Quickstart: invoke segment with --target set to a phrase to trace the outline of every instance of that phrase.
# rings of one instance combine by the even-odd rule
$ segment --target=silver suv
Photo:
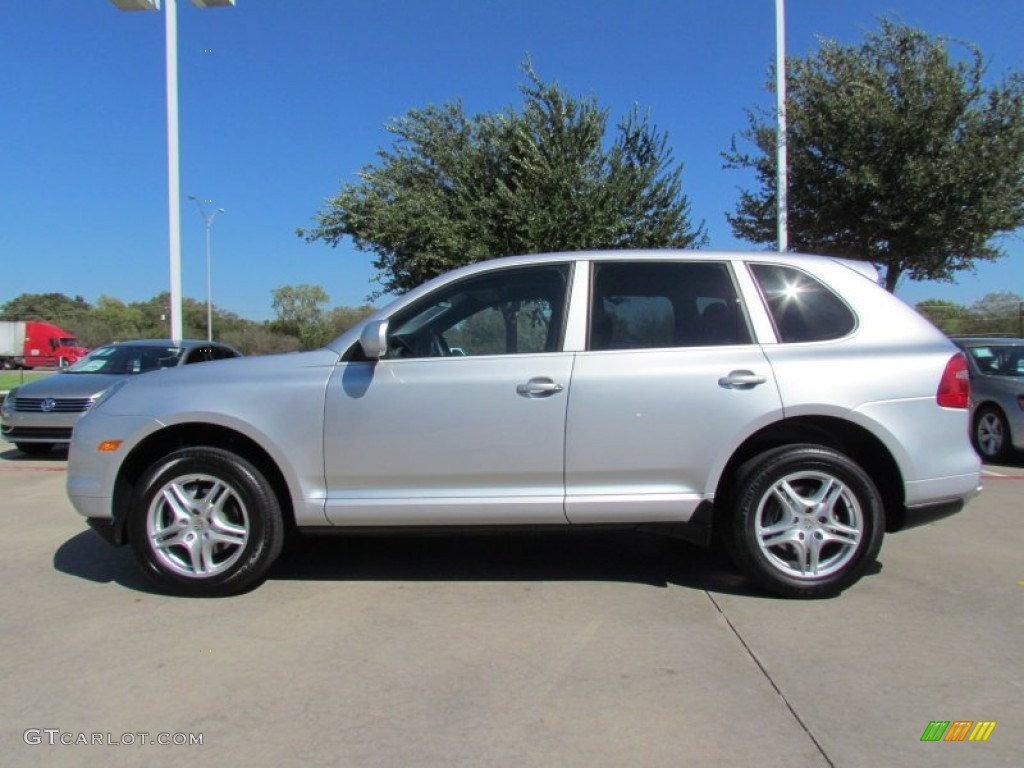
[[[232,360],[114,384],[75,427],[66,486],[75,508],[113,544],[129,543],[141,567],[169,592],[217,596],[247,590],[265,578],[292,526],[307,532],[455,531],[461,529],[644,527],[702,542],[720,536],[738,567],[763,589],[789,597],[830,597],[856,581],[876,560],[884,533],[957,512],[979,489],[980,465],[968,439],[969,381],[964,356],[931,324],[878,286],[874,270],[860,262],[792,255],[650,251],[561,254],[497,259],[457,270],[413,290],[321,350],[293,355]]]

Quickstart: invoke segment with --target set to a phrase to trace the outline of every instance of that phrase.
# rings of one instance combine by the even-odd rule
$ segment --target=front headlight
[[[8,418],[12,417],[14,410],[14,400],[17,388],[10,390],[5,397],[2,404],[0,407],[0,413],[4,418]]]

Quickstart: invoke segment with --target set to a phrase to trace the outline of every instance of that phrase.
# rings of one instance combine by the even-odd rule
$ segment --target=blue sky
[[[705,220],[713,249],[756,248],[733,238],[724,217],[750,179],[744,172],[723,170],[721,153],[744,125],[745,109],[774,103],[763,84],[775,50],[773,0],[237,0],[236,8],[201,10],[178,0],[182,195],[194,194],[226,209],[213,226],[213,292],[215,305],[252,319],[270,319],[272,288],[310,282],[325,288],[333,305],[358,304],[375,288],[369,254],[303,243],[294,233],[388,141],[383,126],[410,109],[461,98],[469,112],[492,111],[519,101],[520,64],[529,54],[538,73],[576,95],[594,95],[617,119],[637,103],[669,134],[696,220]],[[133,302],[168,289],[163,13],[119,13],[108,0],[23,0],[5,3],[0,31],[0,303],[24,292],[60,292],[94,302],[102,293]],[[883,14],[927,31],[975,42],[987,56],[993,78],[1024,69],[1024,0],[787,0],[787,52],[798,56],[817,49],[819,35],[856,44]],[[906,282],[897,293],[909,302],[938,297],[969,304],[991,291],[1024,292],[1024,239],[1019,233],[1002,242],[1008,257],[948,284]],[[205,301],[204,229],[194,203],[182,200],[183,294]]]

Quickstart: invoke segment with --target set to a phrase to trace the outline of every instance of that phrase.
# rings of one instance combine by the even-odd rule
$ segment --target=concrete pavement
[[[126,549],[112,549],[86,528],[63,495],[64,463],[59,457],[29,461],[0,442],[0,513],[4,522],[0,600],[3,763],[12,766],[216,765],[389,766],[1019,766],[1024,749],[1024,467],[993,468],[983,493],[964,513],[931,526],[887,537],[877,571],[836,599],[809,603],[774,599],[752,590],[718,556],[669,540],[640,535],[326,539],[313,542],[276,568],[268,582],[246,596],[217,600],[174,599],[152,592]],[[996,721],[988,742],[920,742],[926,726],[936,720]],[[160,733],[172,740],[201,734],[202,744],[149,745]]]

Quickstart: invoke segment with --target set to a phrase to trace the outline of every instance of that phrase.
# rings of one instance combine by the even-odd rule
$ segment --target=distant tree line
[[[1024,297],[1018,294],[1009,292],[990,293],[968,307],[954,302],[935,299],[926,300],[916,304],[917,311],[950,336],[979,336],[1024,337]]]
[[[213,339],[233,345],[246,354],[270,354],[317,348],[354,325],[374,310],[371,306],[326,308],[330,297],[318,286],[282,286],[273,291],[273,305],[278,317],[268,321],[252,321],[213,306]],[[95,347],[111,341],[142,338],[164,338],[168,337],[169,294],[162,293],[146,301],[126,303],[113,297],[100,296],[93,305],[80,296],[71,298],[62,293],[22,294],[0,305],[0,320],[39,320],[53,323],[74,334],[84,346]],[[185,338],[206,339],[206,303],[185,297],[183,301],[183,333]]]

